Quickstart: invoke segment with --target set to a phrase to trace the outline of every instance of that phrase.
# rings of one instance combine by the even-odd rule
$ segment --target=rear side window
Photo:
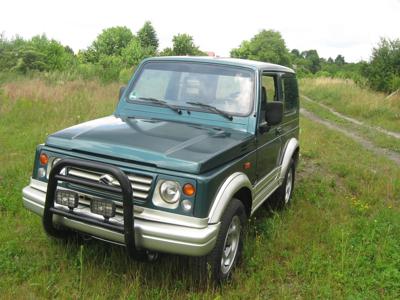
[[[288,112],[297,110],[298,106],[299,98],[297,81],[295,76],[289,74],[282,77],[282,92],[285,112]]]
[[[270,74],[263,74],[261,80],[261,93],[260,114],[260,119],[259,117],[260,122],[264,122],[265,120],[265,115],[267,102],[276,101],[278,101],[278,78],[276,75]]]

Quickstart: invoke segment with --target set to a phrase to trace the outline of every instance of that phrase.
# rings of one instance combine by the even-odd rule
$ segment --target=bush
[[[122,68],[122,61],[121,57],[117,56],[110,56],[102,55],[99,60],[99,64],[102,68],[100,72],[100,78],[102,82],[108,82],[115,81],[119,80],[119,75]]]
[[[119,82],[124,83],[122,84],[127,84],[132,76],[135,70],[135,68],[125,68],[121,70],[119,74]]]
[[[367,77],[367,82],[372,89],[385,92],[392,92],[400,88],[399,80],[400,76],[400,39],[394,40],[381,39],[381,40],[377,47],[373,49],[373,52],[371,60],[369,64],[365,64],[362,69],[363,74]]]

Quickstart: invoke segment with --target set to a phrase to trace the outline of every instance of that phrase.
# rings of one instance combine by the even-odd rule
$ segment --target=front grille
[[[133,192],[133,197],[140,200],[145,201],[148,197],[151,189],[153,178],[150,176],[141,175],[137,174],[127,174],[129,180],[130,180]],[[101,182],[102,176],[107,174],[90,171],[76,168],[68,168],[68,175],[92,181],[97,183]],[[108,174],[109,184],[115,186],[120,186],[119,182],[115,178]]]

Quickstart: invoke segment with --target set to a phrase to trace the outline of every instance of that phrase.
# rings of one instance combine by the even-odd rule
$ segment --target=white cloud
[[[4,31],[8,37],[17,34],[28,38],[37,34],[44,33],[72,47],[75,51],[87,47],[103,29],[111,26],[124,25],[136,32],[146,20],[152,21],[160,40],[160,47],[171,46],[172,35],[185,32],[191,34],[201,49],[212,51],[224,56],[229,55],[229,50],[239,45],[242,40],[250,38],[261,29],[272,29],[280,31],[285,39],[289,48],[308,49],[317,49],[321,56],[327,57],[342,54],[350,61],[369,58],[373,46],[378,42],[380,37],[399,38],[400,18],[400,0],[360,1],[339,0],[333,1],[302,0],[260,1],[251,0],[245,1],[215,1],[207,0],[193,2],[176,0],[162,1],[149,0],[145,1],[119,0],[109,1],[83,1],[71,0],[62,2],[46,0],[31,1],[15,0],[3,3],[0,13],[0,32]]]

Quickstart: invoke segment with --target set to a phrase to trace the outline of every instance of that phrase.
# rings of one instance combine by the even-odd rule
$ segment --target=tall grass
[[[301,93],[316,101],[326,104],[339,112],[366,122],[371,125],[379,126],[389,130],[400,132],[400,94],[394,95],[388,98],[388,95],[360,87],[350,80],[326,78],[307,78],[300,81]]]
[[[103,85],[97,82],[68,82],[51,85],[39,79],[3,84],[0,94],[0,282],[1,298],[17,299],[24,298],[69,298],[192,299],[307,299],[322,298],[375,299],[382,298],[395,299],[400,297],[400,203],[400,170],[384,158],[375,156],[344,136],[305,119],[301,119],[301,159],[292,208],[284,212],[271,214],[264,206],[250,221],[246,237],[244,259],[230,283],[217,287],[196,282],[195,269],[187,258],[167,255],[155,264],[135,262],[127,258],[123,248],[98,241],[85,241],[73,239],[63,242],[45,237],[40,218],[22,208],[21,190],[28,182],[32,167],[33,152],[36,144],[43,142],[47,134],[82,121],[112,113],[117,101],[118,84]]]
[[[119,82],[125,84],[129,81],[136,67],[129,68],[113,67],[105,68],[100,65],[90,64],[80,64],[69,69],[60,71],[56,70],[50,71],[48,72],[31,70],[24,73],[20,73],[13,71],[0,71],[0,85],[9,82],[32,80],[40,80],[50,84],[57,84],[72,81],[98,81],[103,84],[107,84],[115,82]]]

